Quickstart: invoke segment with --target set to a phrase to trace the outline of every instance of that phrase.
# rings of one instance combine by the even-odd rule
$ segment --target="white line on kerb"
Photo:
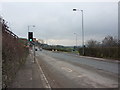
[[[36,62],[40,70],[40,72],[41,72],[44,79],[46,83],[45,87],[50,89],[51,90],[51,87],[43,71],[39,64],[37,59],[36,58]]]

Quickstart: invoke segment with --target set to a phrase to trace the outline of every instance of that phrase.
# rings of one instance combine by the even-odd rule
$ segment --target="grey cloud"
[[[12,29],[16,34],[22,37],[27,37],[27,26],[29,25],[33,25],[37,26],[34,28],[30,28],[32,32],[33,31],[34,31],[34,35],[36,38],[49,39],[58,39],[58,40],[62,39],[69,40],[69,44],[71,39],[71,43],[73,42],[75,35],[72,33],[78,33],[81,40],[81,12],[73,12],[72,9],[75,8],[83,9],[84,11],[84,21],[85,39],[87,40],[93,38],[95,38],[99,40],[104,38],[107,35],[112,35],[117,36],[117,29],[118,25],[117,24],[118,20],[117,15],[118,11],[117,7],[117,3],[93,3],[69,3],[70,2],[62,3],[44,3],[40,2],[42,3],[3,3],[2,6],[2,14],[5,19],[9,22]],[[62,43],[65,44],[66,46],[66,43]]]

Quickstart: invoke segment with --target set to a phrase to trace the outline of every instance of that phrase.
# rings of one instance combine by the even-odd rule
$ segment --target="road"
[[[118,74],[117,76],[118,70],[118,64],[116,63],[106,62],[88,58],[81,57],[74,55],[69,54],[60,52],[55,52],[43,50],[44,51],[37,51],[36,54],[36,60],[43,71],[50,86],[50,87],[55,88],[111,88],[118,87]]]

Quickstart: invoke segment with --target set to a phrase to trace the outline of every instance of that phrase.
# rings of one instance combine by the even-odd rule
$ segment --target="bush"
[[[89,48],[87,47],[83,50],[85,50],[85,55],[87,56],[98,57],[105,58],[116,59],[120,60],[120,57],[117,57],[120,56],[120,54],[118,55],[118,48],[120,51],[120,48],[116,47],[101,47]],[[82,54],[82,50],[84,49],[80,48],[79,47],[79,52],[81,56]]]
[[[116,59],[120,60],[120,40],[115,39],[117,38],[112,38],[114,37],[108,35],[108,36],[103,39],[102,42],[103,43],[101,43],[97,41],[92,39],[87,41],[86,45],[85,49],[84,47],[85,55],[87,56],[98,57],[105,58]],[[82,51],[83,49],[81,48],[79,48],[79,52],[81,56],[82,55]]]

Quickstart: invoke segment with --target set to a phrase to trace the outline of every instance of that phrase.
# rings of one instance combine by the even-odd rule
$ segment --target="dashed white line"
[[[40,70],[40,72],[43,74],[41,76],[44,78],[45,82],[46,83],[45,88],[49,88],[49,90],[51,90],[51,87],[43,71],[39,64],[37,59],[36,58],[36,62]]]
[[[86,75],[79,75],[76,77],[84,77]]]
[[[65,67],[61,67],[61,69],[63,69],[69,72],[72,72],[72,69]]]

